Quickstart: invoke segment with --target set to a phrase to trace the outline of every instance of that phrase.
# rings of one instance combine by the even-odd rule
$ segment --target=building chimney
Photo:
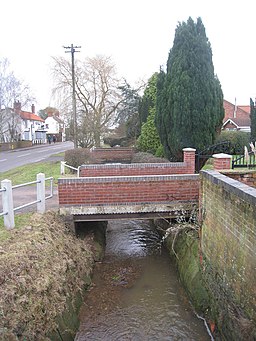
[[[15,101],[13,107],[16,112],[20,112],[21,110],[21,103],[19,101]]]
[[[32,113],[35,114],[35,106],[36,105],[32,104],[31,109]]]
[[[235,103],[234,114],[234,118],[236,118],[237,110],[236,97],[235,99]]]

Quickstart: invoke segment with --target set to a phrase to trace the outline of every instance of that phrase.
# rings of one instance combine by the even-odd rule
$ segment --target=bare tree
[[[15,140],[19,138],[21,119],[19,115],[13,109],[13,104],[18,100],[25,106],[32,102],[33,98],[30,90],[28,86],[23,81],[16,78],[13,72],[10,68],[10,62],[5,58],[0,61],[0,140],[3,142],[11,141]]]
[[[87,58],[84,62],[76,60],[75,73],[75,86],[77,113],[77,120],[78,142],[80,146],[100,146],[101,139],[108,130],[114,123],[116,118],[118,106],[122,103],[123,99],[120,89],[121,81],[116,78],[115,67],[110,58],[102,55],[91,58]],[[72,83],[71,66],[70,62],[63,58],[54,57],[54,62],[53,73],[56,84],[54,91],[54,95],[61,99],[61,104],[57,105],[64,110],[67,114],[66,118],[70,127],[74,124],[72,116]]]

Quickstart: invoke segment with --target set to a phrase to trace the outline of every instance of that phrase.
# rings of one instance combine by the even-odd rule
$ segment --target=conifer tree
[[[148,81],[148,83],[142,98],[140,102],[141,104],[139,113],[141,118],[143,113],[145,122],[142,121],[141,131],[137,142],[139,150],[146,152],[150,152],[154,154],[161,149],[162,151],[160,140],[155,124],[156,99],[157,85],[158,74],[154,73]]]
[[[139,110],[140,123],[140,127],[147,121],[147,117],[151,114],[150,113],[155,106],[156,100],[156,85],[158,74],[159,73],[154,73],[149,79],[143,95],[139,103],[139,107],[138,112]]]
[[[169,53],[166,72],[161,71],[158,78],[157,89],[156,112],[156,124],[165,153],[168,158],[175,160],[181,159],[182,155],[182,149],[185,147],[192,147],[200,150],[214,143],[217,133],[221,128],[224,115],[223,100],[223,95],[220,83],[214,73],[214,68],[212,60],[212,51],[201,18],[198,18],[195,23],[190,17],[186,22],[179,23],[176,29],[173,46]]]
[[[256,141],[256,106],[253,100],[251,98],[250,101],[250,110],[251,126],[251,141],[254,142]]]

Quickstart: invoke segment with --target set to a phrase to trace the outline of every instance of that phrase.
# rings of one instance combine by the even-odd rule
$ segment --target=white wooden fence
[[[77,172],[77,176],[79,176],[79,168],[76,168],[67,164],[66,163],[65,161],[61,161],[61,167],[60,171],[61,175],[64,175],[65,173],[65,167],[69,169],[75,170]]]
[[[53,196],[53,177],[45,178],[45,174],[39,173],[37,176],[37,180],[34,181],[13,186],[11,180],[6,179],[1,181],[1,185],[0,192],[2,195],[2,202],[3,210],[0,215],[4,217],[4,226],[8,229],[15,228],[14,213],[21,209],[32,205],[37,204],[37,213],[45,213],[45,201]],[[28,186],[36,183],[37,189],[37,200],[27,203],[17,207],[14,207],[13,200],[13,190],[22,187]],[[50,182],[50,195],[46,197],[45,194],[45,183],[48,179]]]

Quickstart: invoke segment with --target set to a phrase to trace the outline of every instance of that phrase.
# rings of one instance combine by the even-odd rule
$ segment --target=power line
[[[71,53],[71,57],[72,79],[72,104],[73,110],[74,128],[74,148],[76,148],[78,147],[77,134],[77,120],[76,105],[75,86],[75,72],[74,53],[77,52],[81,52],[76,50],[81,48],[81,46],[73,46],[73,44],[70,45],[72,46],[65,46],[63,47],[69,51],[65,51],[65,53]]]

